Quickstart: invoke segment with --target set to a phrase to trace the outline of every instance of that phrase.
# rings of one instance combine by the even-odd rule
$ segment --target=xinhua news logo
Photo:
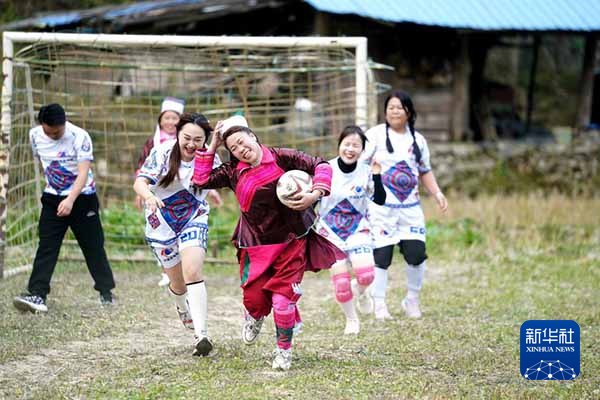
[[[580,326],[573,320],[531,320],[523,323],[520,329],[520,370],[523,377],[529,380],[572,380],[579,376],[580,372]]]

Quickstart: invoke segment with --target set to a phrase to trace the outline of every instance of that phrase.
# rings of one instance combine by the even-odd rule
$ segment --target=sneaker
[[[389,312],[386,303],[383,301],[375,301],[374,310],[375,315],[375,319],[380,320],[389,320],[393,319],[393,317]]]
[[[419,302],[418,299],[412,299],[404,298],[401,303],[401,305],[404,310],[407,317],[411,318],[415,318],[417,319],[422,317],[422,314],[419,306]]]
[[[360,330],[360,323],[358,319],[347,319],[346,322],[345,330],[344,331],[344,335],[355,335],[359,334]]]
[[[198,338],[196,335],[194,345],[194,349],[192,355],[195,356],[199,356],[206,357],[211,352],[213,348],[213,344],[212,343],[208,337],[206,337]]]
[[[19,310],[23,312],[30,312],[34,313],[43,312],[47,312],[48,310],[45,299],[39,295],[23,294],[15,297],[13,301],[13,305]]]
[[[192,329],[193,331],[194,327],[193,321],[189,312],[187,308],[183,311],[176,304],[176,309],[179,317],[185,328]]]
[[[351,288],[353,295],[356,300],[356,306],[359,312],[363,314],[369,314],[373,312],[374,306],[373,298],[371,297],[369,287],[367,287],[361,295],[358,283],[356,279],[351,279]]]
[[[292,352],[291,348],[289,349],[282,349],[278,347],[274,350],[274,358],[272,364],[273,369],[285,370],[289,370],[291,366],[292,358]]]
[[[163,287],[168,285],[170,284],[170,280],[167,274],[163,273],[161,275],[161,279],[158,283],[159,288],[160,287]]]
[[[115,299],[111,291],[107,291],[109,292],[101,292],[100,295],[100,304],[103,306],[112,306],[116,304]]]
[[[257,320],[253,318],[250,314],[246,314],[246,319],[242,328],[242,338],[243,342],[247,345],[253,344],[256,340],[261,330],[264,321],[264,317]]]

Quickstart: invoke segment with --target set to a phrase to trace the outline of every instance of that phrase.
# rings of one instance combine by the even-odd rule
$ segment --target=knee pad
[[[367,286],[371,284],[373,282],[374,278],[374,267],[372,266],[368,266],[370,267],[354,268],[354,270],[358,284],[362,286]]]
[[[373,250],[373,255],[376,266],[381,269],[387,270],[391,264],[392,260],[393,251],[394,245],[384,246],[386,247],[377,248]]]
[[[419,240],[408,240],[401,242],[400,247],[402,253],[407,264],[415,266],[419,265],[427,259],[425,243]]]
[[[345,303],[352,300],[353,297],[351,287],[351,276],[349,272],[337,274],[332,276],[332,279],[334,286],[335,293],[337,301],[341,303]]]

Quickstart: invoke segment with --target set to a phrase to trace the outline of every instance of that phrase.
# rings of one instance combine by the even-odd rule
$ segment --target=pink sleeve
[[[318,189],[324,192],[324,196],[329,196],[331,188],[332,172],[332,168],[328,163],[324,162],[319,164],[315,167],[315,171],[313,179],[313,185],[312,189],[314,190]]]
[[[194,171],[192,181],[195,184],[199,186],[205,184],[209,181],[210,174],[212,170],[215,156],[215,153],[209,153],[198,150],[196,152],[194,164]]]

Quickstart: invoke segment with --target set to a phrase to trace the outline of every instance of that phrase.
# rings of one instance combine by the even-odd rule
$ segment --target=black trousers
[[[70,227],[84,255],[86,263],[95,283],[94,288],[101,293],[109,291],[115,287],[113,275],[104,248],[104,236],[99,214],[99,202],[96,194],[86,195],[80,194],[74,203],[70,215],[65,217],[56,216],[58,205],[66,197],[44,193],[41,198],[42,204],[42,209],[38,227],[39,235],[39,242],[27,290],[32,294],[38,295],[44,298],[50,291],[50,283],[57,261],[66,230]]]

